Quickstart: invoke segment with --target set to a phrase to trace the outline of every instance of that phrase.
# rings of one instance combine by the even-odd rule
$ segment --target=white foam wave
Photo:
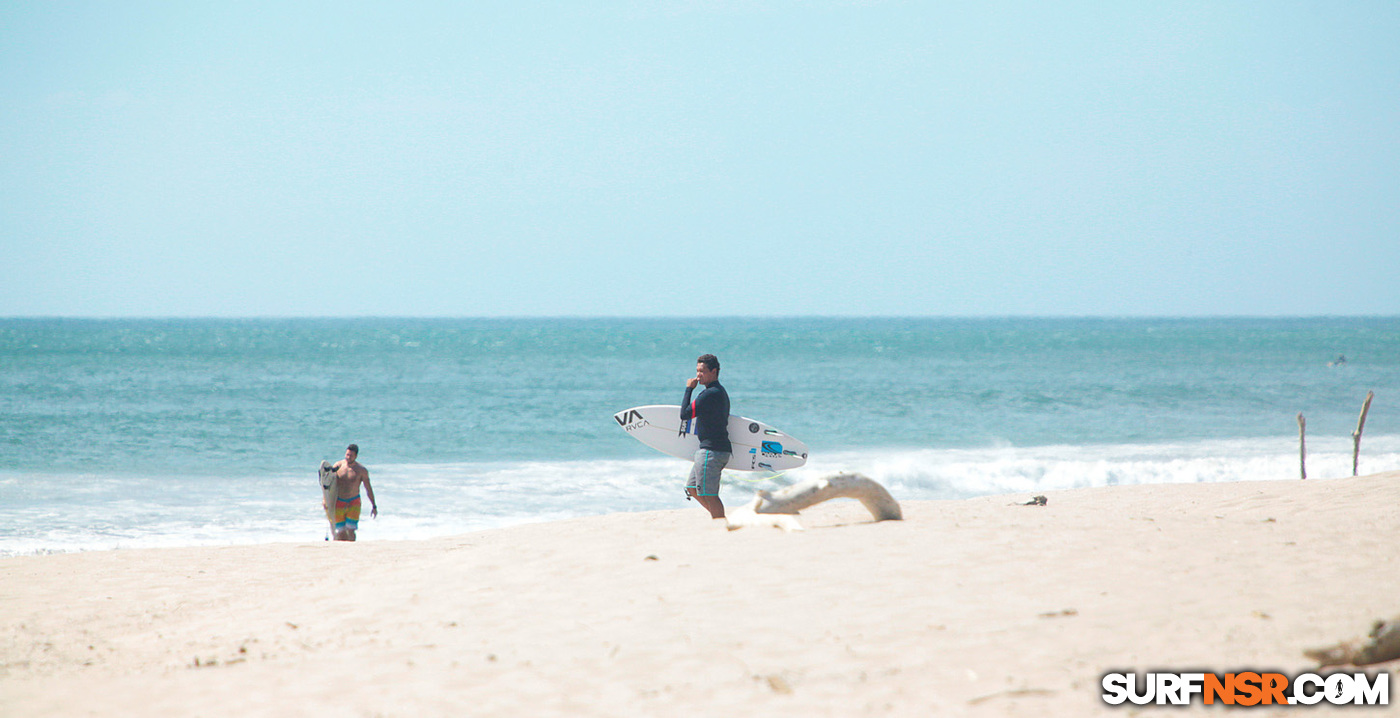
[[[238,485],[239,494],[231,497],[221,486],[211,490],[210,477],[69,475],[0,472],[0,504],[7,506],[6,522],[0,526],[0,556],[120,548],[245,544],[323,540],[328,531],[311,471],[249,478]],[[1299,466],[1296,440],[1262,439],[1147,445],[992,447],[981,449],[878,449],[815,454],[808,465],[775,478],[728,471],[720,494],[728,505],[748,502],[754,491],[844,471],[857,471],[880,481],[900,500],[942,499],[1111,485],[1297,479]],[[371,521],[366,500],[360,527],[363,540],[422,539],[519,524],[617,512],[689,508],[681,489],[690,466],[685,461],[659,456],[647,459],[379,465],[370,467],[381,514]],[[1308,476],[1318,478],[1351,475],[1351,440],[1347,438],[1313,440],[1308,446]],[[1379,436],[1362,442],[1361,474],[1400,469],[1400,436]]]
[[[1300,473],[1298,445],[1285,439],[1207,441],[1183,444],[1025,447],[1000,447],[972,450],[910,450],[883,452],[848,452],[817,458],[788,476],[799,478],[825,475],[839,471],[859,471],[886,484],[896,496],[914,499],[939,499],[1031,491],[1119,485],[1299,479]],[[1321,440],[1308,444],[1307,467],[1309,478],[1351,476],[1352,446],[1349,437],[1343,441]],[[1362,474],[1400,469],[1400,437],[1379,437],[1364,441],[1359,470]]]

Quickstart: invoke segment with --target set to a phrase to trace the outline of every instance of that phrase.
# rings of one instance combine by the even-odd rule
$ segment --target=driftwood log
[[[806,480],[775,492],[759,491],[753,502],[729,512],[727,524],[730,530],[755,526],[772,526],[788,531],[801,531],[802,527],[795,517],[799,511],[828,500],[838,498],[853,498],[859,500],[877,521],[902,520],[902,512],[897,502],[882,485],[860,474],[840,474],[824,478]]]
[[[760,491],[751,506],[756,514],[796,514],[803,509],[825,501],[837,498],[853,498],[859,500],[877,521],[892,520],[902,520],[902,512],[897,502],[882,485],[861,474],[849,473],[822,478],[806,480],[775,492]]]
[[[1368,665],[1400,659],[1400,615],[1387,620],[1379,620],[1375,622],[1366,640],[1355,639],[1332,646],[1304,651],[1305,656],[1318,661],[1320,667],[1353,665],[1358,666]]]

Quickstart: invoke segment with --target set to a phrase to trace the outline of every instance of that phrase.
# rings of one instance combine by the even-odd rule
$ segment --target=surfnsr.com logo
[[[1189,705],[1198,700],[1205,705],[1254,706],[1258,705],[1309,706],[1325,702],[1334,705],[1389,705],[1389,672],[1381,672],[1372,677],[1365,673],[1301,674],[1291,678],[1283,673],[1242,672],[1221,674],[1198,672],[1166,672],[1146,673],[1140,679],[1133,673],[1106,673],[1102,678],[1103,700],[1110,705]]]

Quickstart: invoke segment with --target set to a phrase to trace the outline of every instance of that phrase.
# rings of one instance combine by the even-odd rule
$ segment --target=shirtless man
[[[334,508],[336,521],[334,532],[334,539],[344,541],[355,541],[361,509],[360,487],[362,483],[372,505],[371,518],[377,517],[377,505],[367,469],[356,460],[359,451],[357,444],[350,444],[347,448],[344,460],[336,463],[334,467],[337,475],[337,500]]]

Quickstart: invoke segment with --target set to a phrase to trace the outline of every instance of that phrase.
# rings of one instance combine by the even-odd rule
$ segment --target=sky
[[[0,3],[0,316],[182,317],[491,316],[1284,316],[1400,315],[1400,2],[995,2],[716,1],[388,3],[322,2],[14,2]]]

